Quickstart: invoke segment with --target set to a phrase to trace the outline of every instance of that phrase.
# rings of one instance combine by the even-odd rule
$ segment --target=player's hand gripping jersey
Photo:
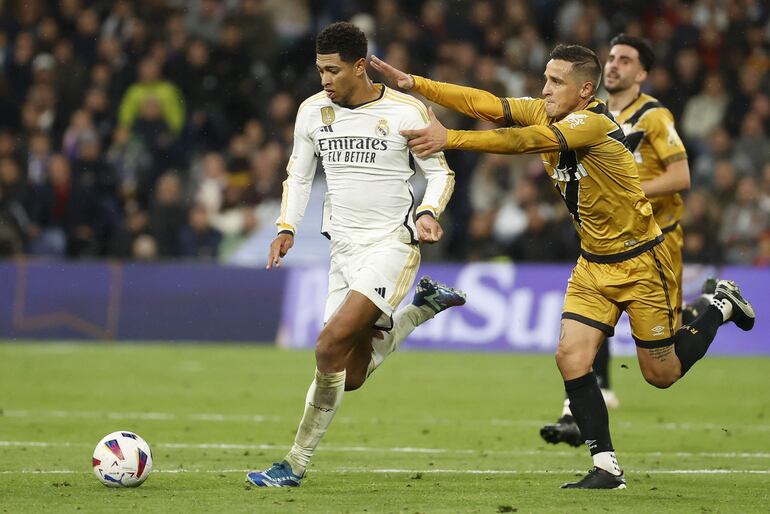
[[[626,149],[624,133],[600,100],[593,99],[585,110],[574,112],[557,122],[547,116],[543,99],[521,98],[499,98],[485,91],[442,83],[415,76],[415,91],[440,104],[473,117],[522,128],[504,128],[493,131],[448,131],[447,148],[492,151],[498,153],[541,153],[545,167],[565,201],[581,240],[582,254],[588,260],[600,262],[615,262],[640,254],[662,240],[661,231],[654,220],[651,205],[641,189],[637,168],[632,154]]]
[[[328,188],[322,230],[330,239],[368,243],[388,238],[410,243],[417,243],[413,217],[414,197],[408,181],[414,172],[409,165],[409,155],[406,138],[399,134],[400,130],[425,127],[428,122],[427,110],[418,100],[381,85],[383,94],[377,99],[351,109],[334,104],[323,91],[307,99],[298,110],[294,134],[294,148],[287,167],[288,177],[284,183],[281,211],[277,224],[279,231],[296,231],[304,215],[319,156],[326,175]],[[417,209],[417,215],[427,212],[437,219],[445,208],[454,188],[454,172],[449,169],[443,154],[437,154],[426,159],[414,158],[415,163],[426,176],[428,184],[422,203]]]

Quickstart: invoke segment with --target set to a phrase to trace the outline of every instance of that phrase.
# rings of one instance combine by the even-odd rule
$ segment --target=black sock
[[[609,357],[610,359],[609,348],[609,342],[605,337],[604,343],[600,345],[593,364],[593,370],[596,376],[600,388],[606,389],[610,389],[610,383],[608,371]]]
[[[565,381],[565,389],[569,398],[572,415],[580,430],[583,438],[589,446],[591,455],[608,451],[614,451],[609,430],[608,412],[594,373],[590,372],[584,376],[574,379]]]
[[[722,312],[713,305],[709,305],[701,315],[689,325],[682,326],[674,335],[674,350],[681,363],[681,375],[684,376],[687,371],[700,359],[705,355],[716,334],[719,327],[723,322]]]

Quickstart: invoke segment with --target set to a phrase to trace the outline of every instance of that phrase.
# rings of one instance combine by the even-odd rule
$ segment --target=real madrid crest
[[[375,128],[375,133],[379,136],[384,138],[389,134],[389,130],[388,123],[386,119],[380,119],[377,124]]]
[[[322,122],[326,125],[331,125],[335,119],[335,115],[333,107],[327,106],[321,108],[321,114]]]

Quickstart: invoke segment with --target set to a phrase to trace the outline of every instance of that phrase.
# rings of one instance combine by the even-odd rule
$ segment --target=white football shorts
[[[356,291],[367,297],[383,312],[375,326],[386,331],[392,329],[392,315],[413,284],[421,259],[418,245],[404,243],[394,239],[386,239],[372,243],[360,244],[332,239],[331,246],[328,295],[325,309],[324,322],[328,321],[345,299],[349,291]]]

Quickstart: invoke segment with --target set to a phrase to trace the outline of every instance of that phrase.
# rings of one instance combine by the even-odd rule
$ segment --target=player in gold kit
[[[755,318],[753,308],[741,295],[736,283],[720,280],[710,306],[690,325],[677,330],[674,304],[679,294],[670,256],[663,243],[663,233],[653,217],[652,206],[642,190],[634,157],[625,145],[625,134],[604,103],[594,97],[601,75],[601,64],[593,51],[579,45],[559,45],[552,51],[545,70],[544,98],[498,98],[487,92],[408,75],[373,57],[371,65],[400,87],[413,90],[432,101],[478,119],[519,127],[482,131],[446,130],[430,111],[431,123],[424,129],[402,131],[416,156],[425,156],[447,148],[496,153],[540,153],[546,169],[567,206],[581,240],[581,254],[569,280],[564,305],[560,338],[556,357],[575,420],[592,456],[594,467],[583,479],[562,487],[600,489],[626,488],[626,482],[612,446],[607,409],[592,369],[595,354],[607,335],[611,334],[622,311],[628,312],[637,349],[638,363],[647,382],[664,389],[678,380],[705,354],[720,325],[730,320],[744,330],[752,329]]]
[[[641,181],[642,190],[651,202],[654,216],[664,235],[664,243],[670,256],[679,291],[678,297],[673,299],[677,329],[683,317],[685,322],[691,322],[708,303],[716,281],[710,278],[704,285],[704,297],[682,310],[682,258],[683,234],[679,221],[684,207],[679,192],[689,188],[690,175],[685,148],[675,128],[672,114],[656,99],[641,92],[641,86],[654,62],[654,50],[643,40],[622,34],[613,38],[604,71],[604,86],[609,94],[608,105],[611,113],[624,130],[627,148],[633,153]],[[579,447],[583,441],[566,398],[561,416],[556,423],[546,425],[540,429],[540,436],[550,444],[563,442]],[[609,346],[606,342],[600,348],[593,366],[608,408],[617,406],[617,398],[609,388],[608,366]]]

